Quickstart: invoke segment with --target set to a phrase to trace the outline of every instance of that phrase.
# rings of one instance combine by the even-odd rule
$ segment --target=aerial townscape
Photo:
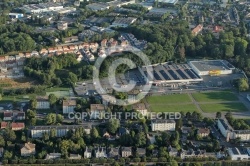
[[[240,0],[0,0],[0,165],[8,165],[101,166],[245,166],[250,166],[250,91],[249,87],[250,69],[250,1]]]

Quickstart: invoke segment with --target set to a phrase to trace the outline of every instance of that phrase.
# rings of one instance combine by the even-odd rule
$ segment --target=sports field
[[[229,112],[227,111],[238,112],[247,111],[247,109],[244,104],[240,103],[219,103],[217,104],[199,104],[201,108],[204,112],[210,113],[221,112]]]
[[[156,96],[151,96],[146,98],[146,101],[150,104],[169,104],[178,103],[191,102],[191,100],[188,95],[189,94],[174,94],[170,95]]]
[[[246,111],[248,110],[246,106],[242,103],[241,103],[236,95],[229,91],[222,91],[218,92],[214,92],[196,93],[192,93],[191,96],[187,94],[174,94],[170,95],[154,96],[148,96],[145,101],[147,102],[151,111],[156,112],[187,112],[200,111],[208,113],[223,112],[231,111],[234,112],[239,112]],[[194,102],[192,99],[193,96]]]
[[[215,92],[199,93],[193,93],[192,95],[194,99],[198,102],[217,102],[234,101],[238,101],[237,95],[236,97],[232,92],[226,91],[222,91],[220,92]]]
[[[181,104],[183,105],[179,104],[181,105],[150,105],[150,107],[151,111],[156,112],[191,112],[198,111],[197,107],[193,104]]]
[[[70,88],[62,88],[58,87],[60,88],[52,88],[46,89],[46,96],[50,96],[48,95],[53,94],[57,96],[58,97],[70,97],[70,93],[69,92]]]

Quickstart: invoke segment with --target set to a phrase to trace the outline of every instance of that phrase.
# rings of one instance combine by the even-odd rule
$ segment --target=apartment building
[[[176,122],[173,120],[159,119],[155,119],[151,121],[152,132],[153,131],[175,131]]]
[[[38,97],[36,98],[37,100],[37,104],[36,109],[49,109],[50,108],[50,104],[48,98],[49,97]]]
[[[76,100],[63,100],[63,114],[67,114],[73,112],[74,112],[74,110],[76,106]]]
[[[250,130],[234,130],[231,125],[230,125],[226,119],[218,119],[217,121],[217,125],[219,129],[222,134],[226,139],[228,142],[231,139],[241,138],[239,139],[243,142],[249,142],[250,140]]]
[[[91,126],[85,125],[62,125],[60,126],[33,126],[29,128],[29,129],[31,133],[31,137],[34,138],[40,138],[42,137],[44,133],[49,133],[50,135],[50,132],[53,128],[56,132],[56,136],[58,137],[62,137],[65,136],[68,132],[68,131],[72,130],[74,131],[79,128],[82,127],[86,133],[86,134],[90,134],[90,132]]]

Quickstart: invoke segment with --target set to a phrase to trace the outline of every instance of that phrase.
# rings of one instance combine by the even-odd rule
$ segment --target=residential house
[[[36,145],[37,144],[33,144],[29,142],[27,143],[23,144],[25,145],[21,148],[21,156],[28,156],[35,155],[36,151],[35,147]]]
[[[142,114],[142,116],[147,116],[147,112],[148,112],[146,107],[144,103],[140,103],[133,105],[132,108],[133,109],[138,112]]]
[[[32,57],[31,56],[31,54],[32,53],[29,52],[25,53],[25,57],[28,58]]]
[[[58,23],[57,21],[57,26],[58,30],[66,30],[68,27],[68,23],[63,21],[59,21]]]
[[[63,100],[63,114],[66,114],[74,112],[74,110],[76,106],[76,100]]]
[[[106,149],[103,147],[98,147],[94,149],[94,154],[95,158],[107,158],[107,156]]]
[[[5,62],[5,57],[4,56],[0,56],[0,62]]]
[[[39,53],[36,51],[32,51],[31,54],[31,56],[39,56]]]
[[[151,123],[152,131],[175,131],[176,122],[174,120],[160,119],[153,119],[155,120],[151,120]]]
[[[43,48],[42,50],[41,48],[40,54],[48,54],[48,50]]]
[[[146,149],[144,148],[137,148],[136,152],[139,156],[140,157],[145,157],[146,155]]]
[[[224,28],[221,26],[214,26],[213,32],[216,33],[218,33],[224,31]]]
[[[159,153],[159,150],[157,149],[153,149],[152,152],[152,156],[154,157],[158,157]]]
[[[25,112],[13,112],[13,119],[18,120],[25,120]]]
[[[169,156],[177,157],[178,153],[178,150],[176,148],[172,148],[171,145],[168,147]]]
[[[8,122],[3,122],[5,121],[1,122],[1,129],[4,129],[8,127]]]
[[[3,157],[4,152],[4,148],[2,147],[0,147],[0,157]]]
[[[187,134],[191,132],[192,130],[192,128],[190,127],[183,126],[181,129],[181,130],[183,134]]]
[[[19,130],[23,130],[25,128],[25,124],[23,123],[16,123],[12,122],[11,125],[11,129],[15,131]]]
[[[116,159],[120,157],[119,152],[119,148],[115,147],[117,148],[110,148],[108,149],[108,153],[107,154],[108,158],[115,158]]]
[[[92,158],[92,150],[87,147],[86,148],[84,152],[84,158]]]
[[[127,134],[129,134],[129,130],[124,127],[119,127],[118,131],[118,135],[121,136]]]
[[[65,136],[68,132],[69,130],[73,130],[74,131],[78,128],[83,128],[86,134],[90,134],[91,126],[89,125],[63,125],[59,126],[33,126],[29,128],[29,129],[31,133],[31,137],[34,138],[40,138],[42,137],[44,133],[51,133],[49,132],[53,129],[56,130],[56,135],[57,137],[61,137]]]
[[[37,104],[36,109],[49,109],[50,108],[50,104],[48,98],[49,97],[38,97],[36,98],[37,100]]]
[[[131,147],[122,147],[121,150],[121,157],[128,157],[132,156],[132,151]]]
[[[98,119],[96,118],[101,119],[101,116],[104,112],[105,114],[105,106],[102,104],[91,104],[90,108],[91,114],[90,118],[93,119]]]
[[[198,25],[192,30],[192,34],[195,36],[199,34],[202,30],[203,29],[203,25],[200,24]]]
[[[205,137],[209,136],[210,132],[211,131],[207,128],[199,128],[197,131],[197,135],[199,135],[201,137]]]
[[[208,157],[206,155],[206,151],[204,150],[199,150],[195,151],[192,149],[188,149],[190,150],[185,151],[187,150],[182,150],[180,154],[181,159],[183,159],[193,157],[202,157],[200,158],[204,157]]]
[[[79,40],[78,36],[73,36],[65,38],[64,37],[64,42],[67,43],[71,43],[79,41]]]
[[[69,159],[81,159],[81,155],[77,154],[70,154]]]
[[[12,120],[12,116],[13,116],[12,112],[4,112],[3,115],[3,120],[6,121],[11,121]]]
[[[61,153],[49,153],[48,155],[47,153],[45,160],[54,159],[62,158],[61,157]]]
[[[107,45],[107,39],[103,39],[101,42],[101,47],[106,47]]]

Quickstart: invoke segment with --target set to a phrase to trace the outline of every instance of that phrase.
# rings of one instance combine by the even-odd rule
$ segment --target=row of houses
[[[10,111],[6,112],[3,112],[3,120],[5,121],[20,120],[25,120],[25,112],[15,111]]]
[[[14,131],[23,130],[25,128],[25,124],[23,122],[17,123],[13,122],[11,123],[5,122],[1,122],[1,129],[5,129],[8,128]]]
[[[146,149],[144,148],[137,148],[137,149],[133,151],[132,148],[133,147],[113,147],[109,148],[103,147],[97,147],[93,149],[86,147],[85,151],[84,152],[84,158],[115,158],[124,157],[124,158],[132,156],[138,154],[139,157],[143,157],[146,156]]]
[[[234,130],[232,126],[228,123],[227,119],[218,119],[217,121],[217,125],[219,129],[222,134],[226,139],[228,142],[231,139],[241,138],[239,139],[243,142],[249,142],[250,140],[250,130]]]

